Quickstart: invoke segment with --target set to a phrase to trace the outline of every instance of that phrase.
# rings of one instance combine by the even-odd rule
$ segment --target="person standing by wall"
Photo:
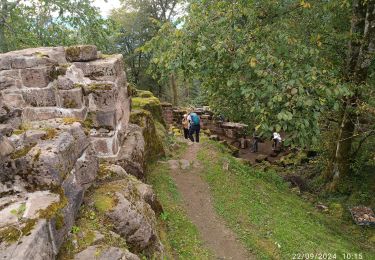
[[[259,137],[257,131],[257,129],[255,128],[253,129],[252,142],[252,151],[253,153],[257,153],[258,151],[258,147]]]
[[[194,112],[193,112],[189,114],[188,119],[190,125],[189,130],[189,139],[193,142],[194,142],[194,138],[193,136],[195,133],[195,142],[199,143],[200,125],[200,117]]]
[[[280,145],[282,140],[281,136],[276,130],[275,128],[272,135],[272,142],[273,140],[272,146],[272,150],[277,150],[279,146]]]
[[[189,138],[189,124],[188,115],[186,114],[183,115],[182,124],[183,128],[184,138],[187,139]]]

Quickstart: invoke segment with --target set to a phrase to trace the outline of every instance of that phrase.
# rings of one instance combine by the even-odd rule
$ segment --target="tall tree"
[[[93,6],[91,0],[57,0],[53,1],[45,0],[17,1],[1,0],[0,41],[2,51],[12,50],[21,48],[41,46],[48,46],[67,45],[79,43],[89,43],[98,45],[99,48],[108,51],[110,47],[110,33],[112,25],[102,18],[98,10]]]
[[[0,5],[0,52],[7,52],[8,50],[8,43],[6,37],[6,30],[10,28],[10,24],[9,26],[8,21],[10,15],[14,8],[16,8],[20,1],[20,0],[15,1],[1,0]]]
[[[162,80],[156,77],[156,80],[148,75],[147,70],[150,60],[150,54],[143,51],[142,47],[156,35],[158,31],[164,23],[168,23],[175,20],[182,5],[186,1],[182,0],[124,0],[122,7],[112,12],[111,19],[115,21],[118,26],[119,32],[117,39],[117,45],[119,49],[125,56],[126,62],[130,69],[130,80],[140,87],[151,90],[157,94],[165,92],[162,86],[170,81],[166,79]],[[172,93],[177,89],[171,86]]]
[[[274,129],[287,133],[287,144],[303,147],[318,143],[321,129],[320,120],[329,112],[340,118],[336,134],[338,139],[331,160],[334,166],[329,174],[332,181],[333,176],[338,179],[349,174],[353,144],[363,143],[358,139],[368,135],[358,128],[359,116],[359,106],[364,107],[371,102],[371,84],[374,84],[374,20],[373,0],[356,0],[351,7],[348,1],[298,1],[294,0],[282,1],[265,0],[251,1],[232,0],[232,1],[195,0],[190,3],[188,15],[184,18],[183,27],[179,29],[172,29],[167,24],[147,47],[153,55],[152,64],[154,70],[166,74],[171,71],[182,70],[185,76],[199,81],[209,102],[213,109],[233,120],[242,121],[254,126],[258,125],[263,133],[268,135]]]
[[[337,184],[347,181],[350,173],[350,167],[352,160],[353,141],[355,140],[356,123],[358,116],[357,109],[360,100],[363,100],[363,96],[367,81],[370,67],[373,63],[375,58],[375,0],[354,0],[352,4],[352,13],[350,34],[351,38],[348,45],[349,47],[347,58],[346,67],[344,73],[345,80],[352,86],[353,93],[344,99],[342,106],[339,131],[334,160],[333,176],[334,180],[332,188],[336,189]]]

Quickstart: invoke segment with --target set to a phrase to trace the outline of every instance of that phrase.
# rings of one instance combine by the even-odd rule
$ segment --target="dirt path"
[[[197,227],[205,244],[212,252],[215,256],[216,259],[231,259],[235,260],[250,259],[255,259],[244,247],[238,240],[232,230],[227,227],[224,222],[216,213],[211,200],[211,196],[208,184],[200,177],[201,167],[198,165],[192,165],[196,158],[198,152],[200,148],[200,144],[191,144],[179,162],[180,165],[176,164],[172,165],[172,176],[181,195],[182,195],[184,203],[184,207],[190,219]],[[187,162],[188,160],[191,166],[186,168]]]

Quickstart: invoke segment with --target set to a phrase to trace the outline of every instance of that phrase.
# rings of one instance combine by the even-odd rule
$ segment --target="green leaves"
[[[211,0],[201,1],[192,1],[188,14],[184,20],[183,27],[179,29],[163,28],[159,31],[159,39],[152,42],[154,57],[159,57],[159,63],[154,69],[166,75],[172,70],[182,72],[187,79],[199,81],[203,90],[207,95],[206,100],[214,110],[232,120],[239,120],[252,126],[259,125],[261,131],[267,134],[274,128],[287,133],[289,143],[296,145],[307,145],[313,143],[319,130],[318,120],[321,112],[333,108],[338,109],[338,99],[349,93],[343,86],[340,71],[337,67],[343,60],[333,52],[339,49],[323,43],[329,40],[332,44],[342,36],[332,24],[338,19],[345,18],[346,13],[332,13],[322,10],[329,5],[326,1],[314,1],[313,6],[309,1],[305,1],[296,9],[296,2],[286,1],[276,6],[272,0],[258,1],[215,1]],[[167,58],[161,63],[160,57]],[[172,62],[175,66],[168,66]]]

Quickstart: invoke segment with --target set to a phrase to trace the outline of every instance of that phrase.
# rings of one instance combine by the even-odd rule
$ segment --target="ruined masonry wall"
[[[0,55],[0,116],[1,130],[3,134],[10,129],[26,127],[36,121],[64,118],[76,119],[86,123],[84,125],[89,134],[94,149],[99,157],[108,157],[115,156],[118,152],[129,120],[130,102],[127,91],[126,80],[122,59],[122,55],[105,56],[98,53],[95,46],[77,46],[64,49],[63,47],[30,49],[12,52]]]
[[[73,224],[83,199],[84,192],[95,180],[99,167],[98,158],[117,158],[126,135],[130,112],[130,98],[127,91],[127,84],[121,55],[102,56],[94,46],[75,46],[67,48],[61,47],[29,49],[0,54],[0,259],[53,259]],[[19,236],[18,230],[22,231],[23,236]]]

